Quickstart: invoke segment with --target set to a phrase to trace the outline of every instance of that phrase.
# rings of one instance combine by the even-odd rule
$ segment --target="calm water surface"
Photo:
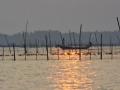
[[[45,60],[41,61],[15,61],[17,62],[9,61],[1,61],[0,64],[0,90],[119,90],[120,88],[120,71],[118,67],[120,67],[120,61],[118,60],[102,60],[104,61],[96,60],[85,60],[81,61],[77,60],[52,60],[48,61]]]

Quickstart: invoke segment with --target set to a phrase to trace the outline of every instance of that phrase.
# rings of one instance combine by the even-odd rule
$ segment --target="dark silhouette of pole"
[[[25,33],[23,31],[23,35],[24,45],[23,43],[24,50],[25,60],[26,62],[26,56],[27,52],[26,45],[25,40],[26,42],[25,37]]]
[[[71,34],[71,30],[69,30],[69,34],[70,44],[72,47],[72,39]]]
[[[65,38],[63,37],[61,31],[60,34],[61,44],[64,48],[65,44]],[[63,51],[64,53],[64,50]]]
[[[25,59],[26,61],[27,51],[27,36],[28,24],[28,19],[26,22],[26,31],[24,32],[23,33],[24,45],[24,49]]]
[[[59,56],[59,47],[57,48],[58,56],[58,61],[60,57]]]
[[[49,36],[48,34],[49,40],[49,41],[50,53],[52,52],[52,46],[51,35],[51,31],[49,31]]]
[[[82,27],[82,23],[80,26],[79,39],[79,60],[81,60],[81,47],[80,49],[81,43],[81,35]]]
[[[2,60],[4,60],[4,45],[3,47],[3,51]]]
[[[90,61],[91,59],[91,51],[88,47],[88,52],[90,56]],[[89,43],[91,42],[91,38],[92,34],[90,32]]]
[[[10,54],[11,54],[11,50],[10,45],[8,41],[7,35],[3,36],[5,37],[5,40],[7,44],[7,46],[9,49]]]
[[[36,61],[38,58],[38,40],[36,40]]]
[[[110,36],[110,49],[111,59],[113,59],[113,49],[112,38]]]
[[[117,16],[117,21],[119,30],[120,32],[120,25],[118,17]]]
[[[15,44],[13,42],[13,51],[14,61],[16,61],[16,55],[15,48]]]
[[[49,60],[48,49],[48,38],[46,34],[45,38],[46,44],[46,48],[47,56],[47,60]]]
[[[74,32],[72,33],[73,35],[74,46],[76,46],[76,44],[75,33]],[[76,54],[77,52],[77,50],[75,49]]]
[[[60,37],[62,46],[65,46],[65,41],[64,36],[63,38],[61,31],[60,33]]]
[[[101,42],[100,46],[101,46],[100,58],[102,61],[103,57],[102,47],[103,43],[102,38],[102,32],[100,38]]]
[[[96,36],[97,31],[94,33],[95,37],[96,43],[98,51],[98,56],[99,54],[99,44],[98,46],[99,42],[98,44],[97,34]]]
[[[69,34],[70,44],[71,47],[73,45],[72,41],[71,30],[69,30]],[[71,50],[68,51],[71,52]],[[73,52],[73,49],[72,50]]]
[[[73,32],[73,34],[74,46],[76,46],[76,41],[75,36],[75,32]]]

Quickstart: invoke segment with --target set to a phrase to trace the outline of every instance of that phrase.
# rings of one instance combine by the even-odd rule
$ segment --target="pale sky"
[[[29,21],[28,30],[29,32],[37,30],[49,30],[49,29],[62,31],[63,32],[68,32],[69,29],[71,29],[71,31],[78,32],[80,24],[83,24],[83,30],[86,31],[97,31],[95,30],[101,31],[105,30],[106,31],[110,31],[118,29],[116,20],[116,16],[118,16],[120,20],[120,0],[0,0],[0,33],[14,34],[15,33],[25,30],[25,24],[27,17]]]

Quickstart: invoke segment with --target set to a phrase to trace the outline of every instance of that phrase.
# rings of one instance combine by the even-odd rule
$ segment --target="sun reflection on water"
[[[96,74],[88,70],[88,65],[92,62],[85,62],[75,61],[71,60],[73,61],[60,61],[57,66],[54,66],[55,70],[52,74],[49,79],[51,79],[53,83],[52,88],[53,86],[54,90],[92,90],[92,85],[93,81],[89,78],[90,76],[90,75],[94,74],[92,75]]]

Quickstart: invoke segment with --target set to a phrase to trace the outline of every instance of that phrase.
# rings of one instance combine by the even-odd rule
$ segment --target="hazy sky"
[[[0,0],[0,33],[5,33],[10,34],[23,31],[25,28],[26,19],[28,18],[29,22],[28,31],[41,30],[46,30],[50,29],[55,30],[59,30],[63,32],[65,31],[66,33],[70,28],[72,32],[73,31],[78,32],[80,24],[83,24],[83,30],[86,31],[96,31],[96,30],[100,31],[107,30],[109,31],[118,29],[116,20],[116,16],[120,17],[120,0]]]

